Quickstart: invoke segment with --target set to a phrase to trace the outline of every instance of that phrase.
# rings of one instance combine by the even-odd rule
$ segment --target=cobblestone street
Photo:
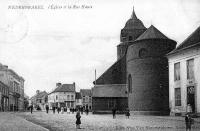
[[[83,114],[81,118],[81,122],[82,122],[80,131],[148,131],[158,131],[162,130],[167,131],[180,131],[185,130],[185,126],[184,117],[159,116],[135,116],[131,115],[130,119],[125,119],[127,118],[123,115],[117,115],[116,119],[113,119],[111,115],[95,115],[91,114],[87,115]],[[33,112],[33,114],[28,113],[30,112],[27,112],[23,113],[16,113],[12,114],[8,113],[10,115],[16,115],[12,121],[16,120],[19,125],[22,124],[20,121],[24,122],[23,126],[28,125],[30,124],[30,128],[34,128],[31,130],[42,130],[43,128],[39,129],[32,125],[39,125],[51,131],[71,131],[76,130],[75,126],[75,113],[73,114],[67,114],[66,112],[63,114],[53,114],[51,111],[48,115],[44,112]],[[199,131],[200,129],[200,120],[199,118],[195,118],[195,123],[192,127],[192,131]],[[1,117],[0,117],[1,120],[3,118]],[[6,120],[8,121],[12,120],[10,119],[11,120]],[[20,119],[18,118],[21,117]],[[2,127],[2,122],[1,125]]]

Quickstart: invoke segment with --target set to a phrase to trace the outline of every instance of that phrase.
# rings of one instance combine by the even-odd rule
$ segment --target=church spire
[[[137,17],[134,10],[134,5],[133,7],[133,11],[131,17],[131,19],[137,19]]]

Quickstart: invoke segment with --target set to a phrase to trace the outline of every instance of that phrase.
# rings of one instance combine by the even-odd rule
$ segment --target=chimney
[[[56,83],[56,88],[63,86],[62,85],[60,82],[58,83]]]
[[[76,91],[75,84],[75,82],[73,82],[74,91]]]
[[[41,92],[38,90],[37,89],[36,94],[39,94]]]

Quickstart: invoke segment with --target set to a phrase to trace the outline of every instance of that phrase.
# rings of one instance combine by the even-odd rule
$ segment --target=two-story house
[[[4,83],[4,84],[8,86],[9,90],[9,109],[12,111],[23,110],[24,108],[24,81],[25,81],[23,77],[19,76],[14,70],[8,68],[8,66],[0,64],[0,81]]]
[[[48,103],[50,107],[50,110],[53,106],[58,107],[62,107],[75,108],[75,83],[71,84],[65,84],[57,83],[56,85],[56,89],[52,91],[52,92],[48,94]]]
[[[29,99],[31,99],[31,101],[32,105],[33,103],[34,108],[35,108],[38,109],[36,108],[43,110],[45,110],[45,105],[46,107],[48,94],[46,91],[41,91],[37,90],[35,95]]]
[[[82,99],[82,104],[84,109],[85,109],[89,108],[87,109],[92,110],[92,93],[91,89],[81,89],[80,91]]]

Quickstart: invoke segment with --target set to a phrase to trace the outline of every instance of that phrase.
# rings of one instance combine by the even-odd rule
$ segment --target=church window
[[[139,57],[142,58],[146,57],[148,52],[145,48],[143,48],[139,50]]]
[[[132,36],[129,36],[129,41],[132,41],[133,40]]]
[[[130,74],[129,73],[128,80],[128,92],[131,93],[132,93],[132,78]]]

